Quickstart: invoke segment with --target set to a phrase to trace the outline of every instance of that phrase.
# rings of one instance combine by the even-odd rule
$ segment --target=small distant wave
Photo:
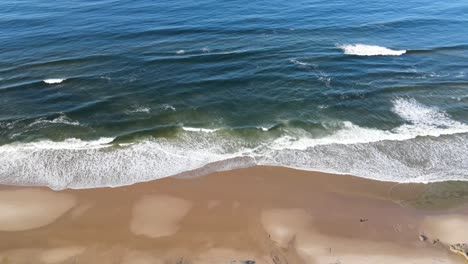
[[[147,114],[151,112],[151,108],[147,106],[139,106],[137,105],[128,110],[124,111],[128,114],[135,113],[145,113]],[[161,104],[163,105],[159,105],[157,108],[161,109],[165,111],[176,111],[176,108],[173,106],[169,104]]]
[[[169,104],[163,104],[161,105],[161,109],[162,109],[166,111],[168,110],[175,111],[176,111],[176,108],[173,106]]]
[[[305,62],[295,59],[289,59],[289,63],[290,62],[298,66],[299,68],[304,69],[309,71],[316,76],[318,81],[322,82],[326,87],[330,88],[331,86],[332,77],[329,77],[327,73],[320,69],[318,65]]]
[[[54,78],[52,79],[47,79],[43,80],[44,83],[49,84],[57,84],[61,83],[67,79],[62,79]]]
[[[146,60],[146,61],[150,63],[171,63],[171,62],[184,60],[192,62],[199,62],[206,63],[207,58],[209,60],[227,59],[232,58],[239,59],[257,55],[260,50],[248,49],[236,49],[232,50],[228,49],[211,49],[207,50],[178,50],[174,52],[170,53],[155,53],[157,54],[149,53],[152,57]],[[174,54],[177,55],[179,56],[174,56]]]
[[[148,107],[139,107],[134,110],[134,111],[138,113],[148,113],[152,110]]]
[[[309,63],[303,62],[299,60],[295,59],[290,59],[289,61],[294,64],[301,66],[311,66]]]
[[[318,107],[316,108],[321,109],[325,109],[329,108],[329,105],[324,105],[326,104],[322,105],[318,105]]]
[[[212,129],[204,128],[188,127],[183,127],[181,128],[185,131],[194,132],[213,133],[219,130],[220,129]]]
[[[59,114],[61,115],[51,120],[49,120],[45,118],[40,118],[29,124],[29,127],[32,127],[40,125],[49,124],[60,124],[74,126],[78,126],[82,125],[77,121],[74,121],[64,114]]]
[[[148,107],[144,106],[134,106],[133,108],[125,111],[127,114],[136,113],[150,113],[151,111],[152,110]]]
[[[331,82],[332,78],[327,76],[321,76],[317,78],[319,79],[318,80],[325,84],[326,87],[331,87]]]
[[[344,45],[338,45],[337,47],[343,50],[344,54],[350,55],[365,56],[399,56],[404,54],[408,51],[404,50],[395,50],[384,47],[374,45],[358,44],[346,44]]]
[[[262,131],[265,132],[269,131],[272,127],[258,127],[256,128]]]

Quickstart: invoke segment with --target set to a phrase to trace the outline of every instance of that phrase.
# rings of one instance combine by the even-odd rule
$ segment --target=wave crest
[[[61,83],[67,79],[51,78],[53,79],[47,79],[43,80],[44,83],[49,84],[57,84]]]
[[[188,127],[182,127],[181,126],[182,130],[190,132],[198,132],[209,133],[213,133],[219,130],[220,129],[212,129],[204,128]]]
[[[395,50],[384,47],[374,45],[358,44],[345,44],[343,45],[338,45],[337,47],[343,50],[344,54],[350,55],[365,56],[398,56],[402,55],[406,53],[406,50]]]
[[[43,141],[27,143],[14,143],[0,146],[0,183],[24,185],[46,185],[55,189],[70,188],[86,188],[104,186],[117,186],[166,177],[189,171],[194,174],[205,174],[210,172],[254,165],[271,165],[354,175],[379,180],[388,180],[400,182],[423,182],[453,180],[468,180],[468,125],[454,120],[445,111],[422,104],[411,98],[396,98],[393,102],[393,112],[401,117],[405,123],[391,130],[362,127],[347,121],[340,124],[339,129],[330,135],[315,139],[310,134],[289,132],[293,127],[284,129],[283,134],[264,128],[260,133],[267,135],[253,142],[242,137],[227,133],[214,133],[215,129],[183,127],[176,139],[148,138],[130,143],[120,144],[112,138],[103,138],[92,141],[84,141],[77,139],[69,139],[61,142]]]
[[[37,120],[36,120],[27,126],[32,127],[45,124],[60,124],[74,126],[78,126],[82,125],[77,121],[74,121],[64,114],[59,114],[61,115],[51,120],[49,120],[45,118],[40,118]]]

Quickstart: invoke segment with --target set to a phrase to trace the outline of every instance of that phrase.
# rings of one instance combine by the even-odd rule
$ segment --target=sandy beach
[[[140,0],[132,1],[100,0],[92,1],[0,0],[0,264],[468,264],[468,33],[468,1],[347,0],[343,1],[278,0],[254,1],[173,0],[169,1]]]
[[[195,177],[172,177],[123,187],[54,191],[44,187],[26,187],[0,186],[0,263],[222,263],[437,263],[465,263],[464,257],[450,251],[450,245],[468,242],[468,208],[461,203],[439,207],[436,200],[427,202],[429,185],[381,182],[350,176],[301,171],[275,167],[254,167]]]

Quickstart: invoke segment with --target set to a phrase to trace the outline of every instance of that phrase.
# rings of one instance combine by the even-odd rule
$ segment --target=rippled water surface
[[[183,1],[37,1],[4,0],[0,5],[0,183],[49,185],[54,188],[118,185],[154,179],[204,167],[199,173],[262,164],[357,175],[373,179],[418,182],[453,180],[468,180],[468,34],[468,2],[440,1],[339,1]]]

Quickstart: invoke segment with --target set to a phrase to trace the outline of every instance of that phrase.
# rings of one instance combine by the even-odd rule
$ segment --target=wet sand
[[[174,177],[122,187],[55,191],[42,187],[22,187],[0,186],[0,263],[214,263],[399,263],[464,263],[464,258],[449,251],[450,244],[468,243],[468,207],[460,206],[455,209],[414,208],[420,199],[427,196],[428,184],[402,184],[375,181],[349,176],[301,171],[283,168],[258,166],[251,168],[215,173],[201,177]]]

